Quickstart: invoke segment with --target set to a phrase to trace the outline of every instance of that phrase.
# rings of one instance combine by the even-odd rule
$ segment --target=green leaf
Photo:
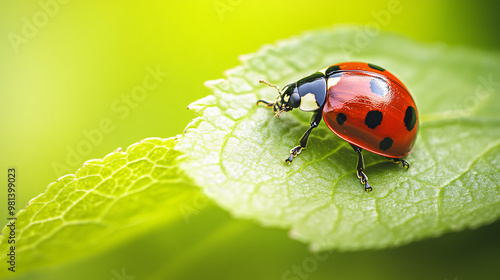
[[[26,208],[17,214],[15,244],[7,243],[10,232],[9,227],[3,228],[0,249],[3,264],[6,255],[12,245],[16,247],[17,262],[21,261],[21,271],[25,272],[36,267],[65,262],[74,258],[87,256],[124,242],[129,239],[160,224],[170,224],[184,217],[188,223],[191,209],[193,199],[200,196],[198,188],[194,187],[177,166],[179,152],[172,149],[178,139],[172,138],[166,139],[150,138],[130,146],[124,153],[119,149],[103,158],[88,161],[73,175],[68,175],[49,185],[44,193],[30,201]],[[10,273],[7,269],[1,269],[1,274]]]
[[[254,219],[264,225],[289,229],[292,237],[311,244],[314,249],[354,250],[394,246],[452,231],[473,228],[490,223],[500,217],[500,93],[500,57],[495,54],[461,48],[421,44],[392,34],[382,33],[375,37],[359,28],[346,27],[315,32],[264,47],[254,54],[244,57],[243,64],[227,72],[227,78],[207,83],[214,94],[189,105],[199,115],[187,128],[177,147],[187,157],[180,165],[206,194],[237,217]],[[412,167],[407,171],[379,156],[365,152],[366,172],[374,189],[372,193],[365,193],[356,176],[355,168],[357,157],[348,144],[337,137],[323,124],[312,132],[307,148],[289,166],[283,161],[308,127],[310,114],[296,110],[276,119],[270,110],[254,105],[261,98],[273,100],[277,94],[274,89],[258,84],[259,78],[283,86],[329,65],[343,61],[364,61],[383,66],[401,79],[414,95],[420,115],[420,128],[414,151],[407,159]]]

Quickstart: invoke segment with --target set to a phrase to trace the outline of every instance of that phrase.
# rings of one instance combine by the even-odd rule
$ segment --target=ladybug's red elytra
[[[400,80],[383,68],[369,63],[353,62],[345,62],[330,66],[290,84],[286,85],[282,91],[276,86],[261,80],[260,82],[276,88],[279,94],[275,102],[260,100],[256,104],[264,104],[268,108],[273,108],[276,117],[295,108],[313,113],[309,128],[299,140],[300,145],[291,149],[289,157],[284,160],[289,163],[305,148],[311,131],[318,126],[323,117],[329,129],[339,137],[349,143],[358,155],[357,175],[367,192],[372,190],[364,171],[363,149],[385,157],[397,163],[401,163],[403,167],[409,168],[409,163],[401,158],[412,152],[418,129],[418,115],[415,103],[408,90]]]

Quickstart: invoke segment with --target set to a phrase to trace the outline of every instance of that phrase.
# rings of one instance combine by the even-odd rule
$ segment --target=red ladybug
[[[282,112],[290,111],[294,108],[299,108],[303,111],[313,112],[310,127],[299,140],[300,145],[291,149],[289,157],[284,160],[289,163],[306,147],[309,135],[313,128],[317,127],[323,117],[329,129],[342,139],[349,142],[358,155],[357,175],[367,192],[373,189],[368,183],[368,179],[364,172],[364,160],[361,152],[363,149],[385,157],[397,163],[401,163],[403,167],[409,168],[409,163],[401,158],[412,152],[418,129],[418,115],[415,103],[408,90],[403,83],[392,74],[383,68],[369,63],[353,62],[346,62],[330,66],[290,84],[286,85],[283,92],[276,86],[264,81],[259,81],[276,88],[279,94],[275,102],[260,100],[256,104],[264,103],[268,109],[272,107],[278,118]]]

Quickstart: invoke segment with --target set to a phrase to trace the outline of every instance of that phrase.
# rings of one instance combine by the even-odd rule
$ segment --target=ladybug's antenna
[[[276,88],[276,89],[279,93],[281,96],[282,94],[278,86],[271,84],[268,82],[264,80],[259,80],[259,83],[263,83],[268,85],[268,86]]]
[[[259,83],[263,83],[269,85],[267,86],[273,87],[278,91],[279,95],[277,98],[277,100],[282,96],[282,92],[280,90],[278,86],[271,84],[268,82],[264,80],[259,80]],[[258,106],[260,103],[264,103],[267,108],[273,108],[275,106],[276,102],[272,103],[264,100],[259,100],[257,103]],[[279,111],[277,113],[275,110],[275,117],[279,117],[284,110],[286,109],[283,103]]]

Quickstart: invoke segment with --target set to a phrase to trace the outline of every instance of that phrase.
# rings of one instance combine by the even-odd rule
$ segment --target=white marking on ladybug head
[[[329,89],[333,86],[334,86],[340,81],[341,77],[342,76],[336,76],[329,78],[327,82],[327,89]]]
[[[326,71],[328,68],[329,67],[327,67],[326,67],[322,69],[317,72],[324,74],[322,75],[325,75]]]
[[[301,102],[299,108],[303,111],[314,111],[318,109],[319,107],[318,103],[317,103],[315,95],[312,93],[307,93],[307,94],[301,97]]]

